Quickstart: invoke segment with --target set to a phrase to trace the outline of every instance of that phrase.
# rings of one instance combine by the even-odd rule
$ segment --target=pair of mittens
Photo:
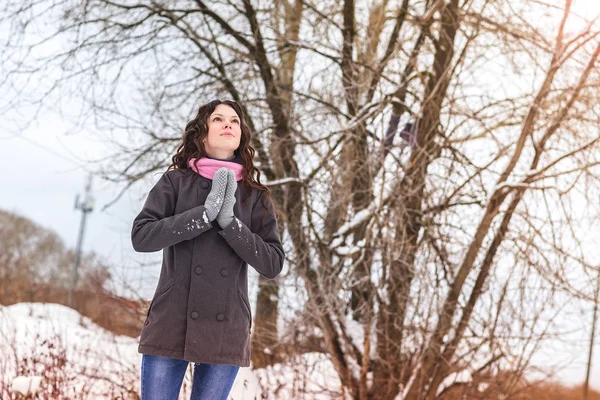
[[[216,219],[219,226],[223,229],[229,225],[234,220],[234,206],[236,201],[235,194],[237,187],[235,172],[223,167],[216,171],[213,177],[212,188],[204,204],[207,216],[210,222]]]

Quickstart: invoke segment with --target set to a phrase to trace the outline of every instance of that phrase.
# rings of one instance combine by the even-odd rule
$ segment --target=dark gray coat
[[[223,231],[216,222],[209,223],[203,205],[211,189],[212,181],[190,170],[171,170],[165,172],[149,193],[142,210],[133,222],[132,243],[137,252],[151,252],[163,250],[163,258],[160,276],[141,334],[138,352],[145,354],[170,357],[199,363],[228,364],[246,367],[250,365],[250,338],[252,319],[248,297],[247,268],[248,264],[266,278],[273,279],[281,272],[285,256],[272,206],[267,196],[268,212],[262,205],[264,193],[250,188],[239,180],[234,210],[235,220]],[[251,189],[251,195],[243,202],[244,194]]]

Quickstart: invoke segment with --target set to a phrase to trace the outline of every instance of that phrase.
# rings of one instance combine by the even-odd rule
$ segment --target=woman
[[[258,273],[272,280],[281,272],[285,255],[280,239],[275,213],[268,188],[260,183],[260,174],[253,164],[254,150],[250,144],[251,136],[242,108],[236,102],[215,100],[200,107],[195,118],[187,124],[181,143],[169,167],[149,193],[142,210],[133,222],[132,243],[135,250],[141,252],[163,251],[163,261],[159,280],[141,334],[138,351],[142,354],[141,378],[142,400],[177,399],[183,378],[189,362],[195,363],[191,399],[227,399],[239,368],[250,366],[250,338],[252,319],[247,292],[247,267],[249,263]]]

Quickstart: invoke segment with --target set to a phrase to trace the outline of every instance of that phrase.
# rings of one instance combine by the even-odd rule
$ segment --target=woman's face
[[[239,117],[233,108],[225,104],[219,104],[209,117],[207,122],[208,128],[208,134],[204,142],[206,151],[211,157],[220,158],[230,158],[234,155],[234,151],[239,147],[241,136],[241,122]]]

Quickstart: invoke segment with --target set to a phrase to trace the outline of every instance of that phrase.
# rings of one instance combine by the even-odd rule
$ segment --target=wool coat
[[[158,283],[142,329],[138,349],[140,353],[174,358],[200,363],[227,364],[245,367],[250,366],[250,341],[252,318],[248,296],[247,269],[249,264],[265,278],[274,279],[281,272],[285,256],[272,203],[264,192],[251,188],[242,181],[238,181],[233,222],[223,230],[216,222],[208,220],[204,204],[212,186],[212,180],[204,177],[189,169],[183,170],[174,169],[164,173],[149,193],[142,210],[134,221],[131,235],[133,247],[138,252],[163,251],[162,266]],[[263,205],[263,199],[269,207],[267,211]],[[248,191],[250,196],[242,201]]]

